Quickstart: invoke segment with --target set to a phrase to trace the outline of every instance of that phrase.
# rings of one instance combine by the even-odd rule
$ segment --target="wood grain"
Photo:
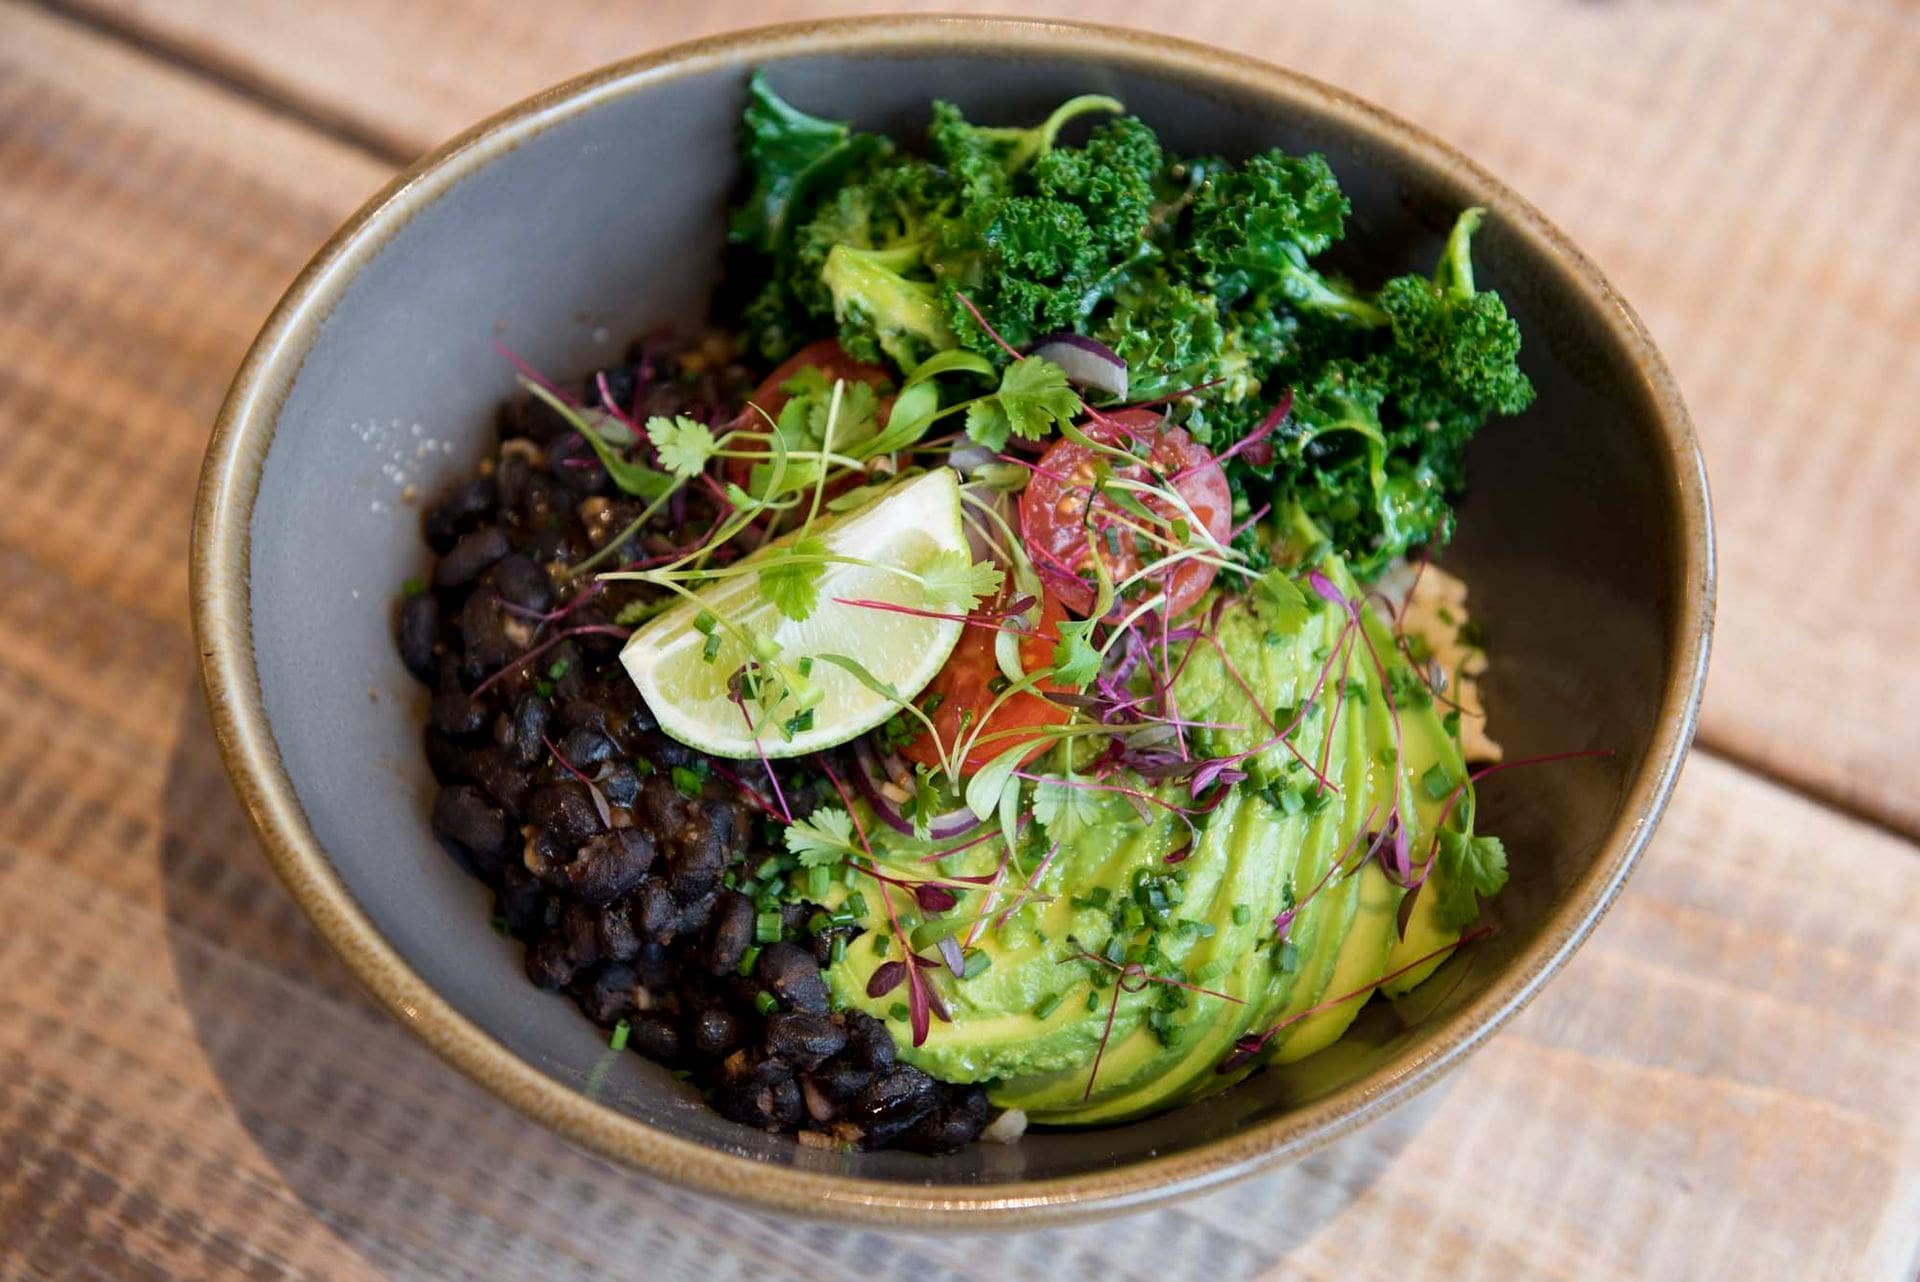
[[[1531,1009],[1435,1093],[1297,1167],[1160,1212],[1085,1228],[970,1240],[850,1232],[743,1214],[624,1172],[570,1148],[447,1070],[359,993],[272,880],[229,794],[199,705],[185,620],[184,550],[193,471],[218,395],[256,324],[308,251],[387,171],[361,152],[60,19],[0,5],[0,859],[0,1278],[296,1279],[909,1276],[923,1279],[1442,1278],[1911,1278],[1920,1260],[1920,867],[1912,844],[1824,809],[1725,761],[1696,756],[1644,866],[1595,939]]]
[[[1598,259],[1643,315],[1671,358],[1703,432],[1719,519],[1722,583],[1719,633],[1703,727],[1703,742],[1916,836],[1920,829],[1920,720],[1890,710],[1920,708],[1920,508],[1908,495],[1919,470],[1920,252],[1911,224],[1920,203],[1920,8],[1896,2],[1765,0],[1718,6],[1650,2],[1521,4],[1492,0],[1300,0],[1265,6],[1222,0],[1139,0],[1124,21],[1256,54],[1357,90],[1458,144],[1536,201]],[[728,28],[829,14],[903,9],[996,10],[998,0],[715,0],[617,5],[594,0],[425,0],[397,7],[380,0],[68,0],[111,23],[165,43],[333,121],[395,156],[414,154],[490,111],[561,78],[632,52]],[[1098,18],[1108,11],[1085,0],[1036,0],[1024,14]]]

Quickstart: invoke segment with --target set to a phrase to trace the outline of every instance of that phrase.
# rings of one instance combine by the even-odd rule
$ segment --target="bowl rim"
[[[1694,430],[1674,379],[1638,317],[1588,258],[1535,208],[1445,142],[1346,91],[1256,58],[1177,38],[1084,22],[933,15],[843,18],[768,26],[715,35],[622,60],[540,92],[487,118],[406,167],[332,235],[289,286],[241,364],[214,425],[196,496],[190,567],[191,612],[204,689],[222,762],[278,876],[316,928],[378,1000],[439,1056],[521,1112],[610,1158],[712,1195],[803,1216],[910,1229],[1008,1228],[1052,1224],[1154,1205],[1291,1161],[1353,1130],[1431,1084],[1518,1012],[1589,934],[1613,902],[1664,809],[1694,733],[1712,633],[1715,568],[1707,481]],[[1312,1104],[1192,1149],[1077,1175],[960,1186],[902,1184],[771,1164],[676,1137],[582,1095],[522,1060],[457,1011],[417,975],[361,910],[309,826],[268,724],[252,647],[249,576],[250,524],[260,476],[286,398],[330,308],[360,270],[424,205],[520,142],[613,99],[683,77],[803,53],[885,54],[935,47],[1083,57],[1236,88],[1340,123],[1395,154],[1414,158],[1472,188],[1506,232],[1523,238],[1579,293],[1630,359],[1653,417],[1679,518],[1679,580],[1667,671],[1652,742],[1592,865],[1555,908],[1540,936],[1418,1050]]]

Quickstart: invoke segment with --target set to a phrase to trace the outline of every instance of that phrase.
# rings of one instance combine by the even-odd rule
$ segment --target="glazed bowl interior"
[[[1222,54],[1060,26],[897,20],[751,34],[633,63],[556,91],[444,149],[367,208],[297,284],[243,370],[210,456],[196,555],[196,612],[222,744],[277,865],[318,924],[381,997],[451,1059],[519,1105],[602,1149],[695,1185],[797,1210],[953,1224],[978,1211],[1027,1218],[1132,1204],[1239,1173],[1322,1140],[1423,1084],[1519,1005],[1603,911],[1657,812],[1692,727],[1711,584],[1703,492],[1683,412],[1632,318],[1527,206],[1433,142],[1325,87]],[[1605,746],[1613,760],[1506,775],[1485,784],[1483,827],[1507,839],[1514,880],[1491,909],[1499,934],[1462,955],[1399,1012],[1375,1003],[1344,1042],[1301,1065],[1259,1075],[1223,1096],[1126,1126],[975,1146],[953,1156],[823,1152],[727,1123],[657,1065],[610,1050],[570,1003],[525,982],[518,946],[491,931],[486,894],[430,838],[426,816],[433,785],[420,752],[421,694],[394,656],[389,616],[399,583],[425,569],[416,502],[470,469],[489,447],[494,404],[515,389],[495,338],[544,371],[571,376],[608,362],[637,331],[700,323],[718,275],[745,73],[758,64],[794,103],[904,137],[918,136],[931,97],[949,97],[986,122],[1030,121],[1071,93],[1113,93],[1179,150],[1240,156],[1270,146],[1325,152],[1354,203],[1342,265],[1363,282],[1429,265],[1462,206],[1489,206],[1476,264],[1518,317],[1539,403],[1476,441],[1458,539],[1444,563],[1464,578],[1496,648],[1487,693],[1493,730],[1514,756]]]

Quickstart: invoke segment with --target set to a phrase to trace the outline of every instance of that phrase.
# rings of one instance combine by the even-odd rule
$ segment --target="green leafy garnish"
[[[802,621],[809,617],[818,603],[818,584],[823,574],[828,547],[819,535],[808,534],[800,537],[784,552],[769,558],[756,572],[760,593],[789,619]]]
[[[1097,620],[1064,620],[1057,625],[1058,638],[1052,650],[1053,680],[1082,690],[1098,675],[1102,657],[1098,649],[1092,645],[1089,635]]]
[[[962,614],[970,613],[984,599],[998,591],[1003,580],[1003,572],[987,561],[974,562],[966,551],[955,548],[942,550],[929,559],[919,572],[930,609]]]
[[[1487,836],[1469,836],[1443,828],[1439,833],[1438,869],[1440,873],[1437,918],[1443,929],[1461,929],[1471,924],[1480,914],[1476,897],[1492,897],[1503,888],[1508,878],[1507,860],[1503,844],[1498,838]]]
[[[646,422],[647,434],[656,451],[662,467],[680,480],[688,480],[702,472],[717,448],[710,428],[695,419],[683,415],[670,418],[655,415]]]
[[[1054,363],[1034,356],[1008,364],[996,392],[973,403],[966,412],[966,427],[969,437],[994,452],[1004,449],[1010,435],[1028,439],[1039,439],[1059,423],[1070,421],[1080,410],[1079,398],[1070,387],[1064,370]]]
[[[854,827],[850,814],[841,807],[820,807],[805,819],[786,826],[783,837],[785,846],[805,868],[830,867],[860,852],[854,843]]]

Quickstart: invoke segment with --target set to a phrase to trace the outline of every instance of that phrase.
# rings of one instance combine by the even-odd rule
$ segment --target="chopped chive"
[[[855,892],[847,897],[844,907],[846,913],[850,914],[855,919],[864,918],[868,910],[868,905],[862,893]]]
[[[698,799],[702,790],[703,781],[697,772],[685,766],[677,765],[671,769],[671,780],[676,790],[689,799]]]
[[[716,631],[718,622],[716,617],[710,610],[702,609],[693,620],[693,627],[704,635],[712,636]]]
[[[503,938],[509,937],[510,933],[509,923],[503,914],[495,914],[490,919],[490,925],[496,934]]]
[[[553,682],[543,679],[535,681],[535,690],[542,698],[551,697],[554,692]]]
[[[1244,903],[1234,903],[1231,913],[1233,923],[1237,926],[1244,926],[1251,920],[1251,907]]]
[[[1058,993],[1052,993],[1045,997],[1032,1008],[1032,1014],[1036,1019],[1044,1020],[1051,1016],[1062,1003],[1062,996]]]
[[[961,978],[965,980],[973,979],[990,967],[991,963],[991,957],[984,949],[976,949],[965,957]]]
[[[891,936],[886,933],[877,933],[873,936],[872,949],[876,954],[884,957],[890,952],[892,941]]]
[[[754,1003],[757,1011],[764,1016],[769,1016],[779,1009],[778,999],[771,993],[763,990],[755,994]]]
[[[750,975],[754,969],[761,951],[760,946],[754,945],[748,947],[743,954],[739,963],[736,968],[736,973],[743,977]]]
[[[807,892],[809,897],[817,901],[824,899],[831,889],[832,869],[824,865],[820,865],[807,869]]]
[[[557,681],[565,676],[569,670],[570,664],[567,659],[562,658],[554,661],[548,669],[548,677]]]
[[[1446,799],[1454,789],[1453,781],[1445,769],[1436,762],[1422,776],[1422,788],[1430,800],[1439,801]]]
[[[717,632],[711,632],[706,635],[706,639],[702,646],[701,655],[703,661],[710,664],[716,660],[722,646],[722,636]]]
[[[782,916],[778,911],[763,911],[756,914],[754,938],[757,943],[764,944],[778,942],[781,938],[783,925]]]
[[[410,599],[424,595],[427,591],[425,583],[420,578],[409,578],[403,581],[401,588],[403,597]]]
[[[837,935],[833,940],[830,950],[830,966],[839,964],[844,960],[847,948],[847,940],[845,935]]]
[[[1096,991],[1089,991],[1084,1005],[1086,1010],[1092,1011],[1097,1009],[1099,1002],[1099,998]]]
[[[904,1003],[896,1002],[890,1005],[888,1013],[890,1018],[896,1021],[905,1022],[911,1016],[908,1008]]]
[[[616,1024],[612,1030],[609,1042],[610,1050],[619,1051],[626,1049],[630,1032],[630,1026],[627,1020],[621,1019]]]
[[[1230,959],[1222,957],[1211,960],[1200,967],[1195,973],[1196,982],[1205,983],[1219,978],[1232,971],[1234,963]]]
[[[1442,719],[1443,728],[1449,736],[1457,738],[1459,734],[1461,722],[1461,713],[1457,709],[1448,712]]]

